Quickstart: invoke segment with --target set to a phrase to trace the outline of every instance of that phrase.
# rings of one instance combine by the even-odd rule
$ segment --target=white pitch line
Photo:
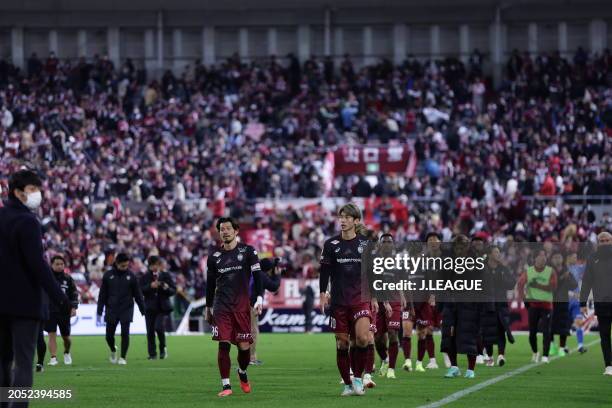
[[[541,366],[543,363],[531,363],[513,370],[475,385],[452,394],[438,401],[425,405],[420,406],[417,408],[437,408],[456,401],[465,396],[471,394],[489,386],[511,377],[512,377],[527,371],[537,366]],[[585,345],[587,347],[599,343],[601,340],[595,340]],[[551,362],[562,357],[556,356],[549,358]],[[571,353],[576,352],[577,349],[571,351]]]

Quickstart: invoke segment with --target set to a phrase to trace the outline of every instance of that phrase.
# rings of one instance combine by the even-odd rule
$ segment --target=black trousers
[[[47,350],[47,347],[45,341],[43,329],[44,323],[41,326],[38,336],[37,341],[37,364],[42,365],[44,364],[45,355]]]
[[[35,350],[41,322],[34,319],[20,318],[16,318],[8,316],[0,316],[0,386],[5,387],[31,387],[33,383],[33,363]],[[28,406],[27,401],[10,405],[11,408],[19,408]],[[9,405],[3,402],[0,406],[5,407],[9,407]]]
[[[131,322],[127,321],[116,321],[106,322],[106,340],[109,347],[112,352],[116,352],[115,341],[115,333],[116,329],[119,324],[121,325],[121,358],[125,358],[129,347],[129,334],[130,326]]]
[[[612,316],[597,316],[598,320],[599,329],[601,342],[601,347],[604,359],[605,366],[607,367],[612,366],[612,349],[611,336]]]
[[[537,344],[537,334],[539,325],[541,325],[543,336],[543,356],[548,357],[550,348],[551,338],[551,319],[552,311],[547,309],[530,307],[528,310],[529,338],[529,342],[534,353],[538,351]]]
[[[168,314],[155,311],[146,311],[145,316],[147,336],[148,352],[149,356],[157,356],[156,347],[156,333],[158,338],[160,354],[163,353],[166,346],[165,331],[165,326]]]

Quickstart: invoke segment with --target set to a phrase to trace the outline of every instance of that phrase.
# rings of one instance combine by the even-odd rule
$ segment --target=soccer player
[[[55,366],[58,364],[57,357],[57,341],[56,337],[58,325],[63,340],[64,348],[64,364],[68,365],[72,365],[72,359],[70,351],[71,347],[70,329],[71,331],[70,318],[76,315],[76,311],[78,307],[78,291],[72,278],[64,272],[66,264],[62,255],[54,255],[51,260],[51,268],[56,279],[60,287],[69,299],[72,308],[69,313],[64,313],[52,302],[49,303],[49,318],[44,325],[44,330],[48,332],[49,337],[48,346],[51,357],[48,366]]]
[[[380,371],[381,375],[391,379],[395,378],[395,370],[398,352],[399,352],[399,340],[398,335],[401,323],[402,309],[405,304],[403,292],[389,294],[392,301],[379,302],[379,310],[376,317],[376,331],[375,342],[377,351],[382,361]],[[394,240],[391,234],[386,233],[380,236],[380,256],[387,257],[391,257],[395,254]],[[391,271],[387,271],[382,278],[389,277],[391,282],[396,281],[396,274]]]
[[[343,396],[364,394],[363,374],[367,358],[367,348],[369,341],[369,332],[372,316],[371,307],[374,312],[378,312],[378,305],[376,299],[366,302],[361,292],[361,256],[369,241],[361,232],[366,228],[361,223],[362,216],[360,210],[354,203],[349,203],[339,208],[338,217],[342,233],[325,241],[321,257],[320,286],[320,306],[323,313],[327,305],[331,302],[330,326],[335,332],[337,351],[337,363],[340,374],[344,382]],[[349,338],[350,333],[354,334],[355,347],[354,356],[354,379],[351,383],[350,375]],[[327,294],[327,288],[331,278],[331,300]]]
[[[578,351],[582,354],[588,350],[584,346],[584,330],[583,326],[585,321],[585,316],[581,313],[579,296],[580,292],[580,285],[582,281],[586,265],[583,263],[579,263],[577,253],[573,252],[566,257],[566,265],[573,277],[578,283],[577,287],[572,288],[569,301],[569,308],[571,320],[572,320],[576,331],[576,335],[578,346]]]
[[[255,294],[257,293],[256,301],[253,307],[257,314],[261,313],[263,302],[263,293],[260,274],[261,268],[256,249],[251,246],[238,242],[239,225],[230,217],[221,217],[216,224],[216,228],[221,237],[222,245],[207,258],[207,281],[205,314],[207,321],[212,325],[213,340],[219,342],[218,349],[218,365],[221,377],[222,389],[218,394],[219,398],[232,395],[232,390],[229,377],[231,364],[230,357],[231,343],[238,347],[238,374],[242,391],[250,394],[251,388],[246,372],[250,362],[250,346],[253,340],[251,330],[251,310],[249,289],[251,276],[253,277]]]
[[[558,282],[557,287],[553,295],[553,307],[551,337],[551,347],[550,354],[553,355],[565,356],[569,351],[566,345],[568,335],[571,324],[569,309],[569,291],[577,286],[577,282],[567,268],[563,255],[558,247],[551,257],[551,265],[558,278]],[[559,336],[559,347],[555,344],[554,339],[555,334]]]
[[[517,285],[519,296],[524,295],[528,308],[529,342],[533,353],[532,362],[540,362],[540,356],[537,345],[537,339],[538,327],[541,326],[543,335],[543,355],[541,361],[544,363],[549,363],[549,355],[551,339],[551,318],[553,307],[553,294],[557,286],[557,277],[553,269],[547,265],[547,255],[545,249],[541,248],[535,251],[535,256],[534,265],[528,266],[526,271],[521,274]]]
[[[130,258],[126,253],[120,253],[116,256],[113,269],[105,273],[103,277],[98,299],[97,314],[98,324],[102,319],[102,312],[106,309],[104,319],[106,323],[106,341],[111,352],[109,360],[112,364],[127,365],[126,359],[129,346],[129,332],[134,312],[134,303],[135,301],[142,316],[145,312],[144,301],[138,281],[134,273],[129,270]],[[117,359],[115,343],[115,332],[119,324],[121,328],[121,356]]]

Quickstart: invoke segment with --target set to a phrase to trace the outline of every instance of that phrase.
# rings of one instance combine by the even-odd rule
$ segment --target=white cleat
[[[353,395],[360,396],[366,395],[365,394],[365,390],[363,380],[360,378],[355,377],[353,380]]]
[[[426,368],[429,369],[437,369],[439,368],[435,359],[431,359],[427,365]]]
[[[110,363],[113,364],[117,364],[117,357],[116,352],[111,352],[109,359]]]
[[[482,355],[478,355],[476,359],[476,364],[483,365],[485,361],[484,360],[484,356]]]
[[[383,377],[386,376],[387,372],[387,371],[389,368],[388,361],[384,360],[381,363],[381,365],[379,371],[379,375]]]
[[[533,353],[531,361],[533,363],[538,363],[540,360],[540,356],[538,351],[537,353]]]
[[[504,355],[498,355],[497,361],[497,365],[501,367],[503,367],[505,365],[506,361]]]
[[[55,357],[51,357],[48,364],[50,366],[57,366],[58,364],[57,358]]]
[[[371,374],[364,374],[363,381],[363,386],[367,388],[374,388],[376,387],[376,383],[372,380]]]
[[[486,360],[485,365],[488,367],[494,367],[495,365],[495,360],[493,358],[489,357]]]
[[[411,372],[412,370],[412,363],[411,359],[406,359],[402,367],[405,371]]]
[[[340,395],[344,397],[347,396],[352,396],[354,393],[353,387],[350,385],[344,385],[344,387],[343,391]]]
[[[452,364],[449,357],[447,353],[443,353],[444,364],[447,369],[451,367],[452,365]]]
[[[392,368],[388,368],[386,376],[386,378],[391,379],[396,379],[395,372],[396,371]]]
[[[121,365],[127,365],[127,363],[126,359],[122,358],[119,358],[118,363],[116,364]]]
[[[70,353],[65,353],[64,356],[64,364],[67,365],[72,365],[72,358]]]
[[[545,356],[544,355],[541,359],[541,362],[545,364],[548,364],[549,362],[549,357]]]
[[[612,376],[612,366],[607,366],[603,374],[604,375],[608,376]]]

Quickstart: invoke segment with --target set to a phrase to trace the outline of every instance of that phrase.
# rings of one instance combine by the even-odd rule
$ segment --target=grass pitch
[[[602,376],[603,366],[599,343],[591,344],[587,353],[583,355],[576,353],[530,369],[474,391],[470,387],[515,371],[530,363],[531,354],[526,336],[518,335],[516,344],[508,345],[506,365],[502,368],[477,365],[475,379],[444,379],[443,359],[438,355],[439,370],[429,370],[425,373],[405,372],[400,369],[403,359],[400,349],[396,381],[374,376],[378,386],[361,397],[340,397],[341,388],[335,358],[335,343],[331,334],[306,335],[300,334],[262,334],[259,341],[258,357],[265,362],[263,366],[249,368],[249,376],[254,391],[250,394],[242,394],[236,373],[236,348],[232,348],[232,382],[234,395],[220,400],[216,395],[221,388],[217,365],[217,344],[208,336],[168,337],[169,360],[146,361],[146,340],[144,336],[132,336],[127,366],[111,365],[108,360],[108,351],[103,336],[75,337],[73,341],[73,366],[64,366],[61,360],[62,346],[59,340],[60,366],[46,367],[44,373],[35,373],[34,389],[72,389],[75,395],[73,401],[53,402],[32,402],[31,407],[207,407],[255,407],[276,408],[349,407],[353,408],[378,406],[417,407],[433,404],[466,389],[471,392],[442,406],[452,407],[575,408],[612,406],[612,378]],[[465,356],[459,356],[459,366],[463,372],[467,364]],[[584,339],[588,345],[599,338],[591,334]],[[575,338],[568,341],[570,348],[576,348]],[[416,351],[416,342],[413,338],[413,361]],[[439,336],[435,346],[439,348]]]

